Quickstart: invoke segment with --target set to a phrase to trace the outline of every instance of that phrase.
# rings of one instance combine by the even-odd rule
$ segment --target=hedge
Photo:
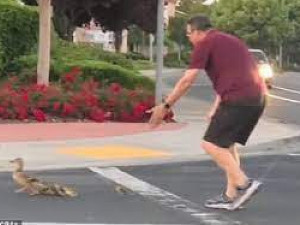
[[[68,59],[64,60],[52,59],[50,67],[50,81],[54,82],[60,80],[60,76],[65,73],[69,71],[74,67],[80,67],[82,71],[82,75],[85,80],[92,77],[96,80],[107,84],[114,83],[118,83],[125,87],[129,89],[133,89],[139,86],[149,90],[154,90],[154,82],[150,78],[142,76],[135,72],[127,69],[120,66],[111,64],[106,62],[95,60],[72,60]],[[16,74],[20,76],[24,76],[28,77],[32,76],[36,74],[37,56],[35,55],[27,55],[13,61],[11,65],[11,72]]]
[[[17,5],[18,4],[16,0],[0,0],[0,4],[2,5],[6,4],[7,5],[8,4],[13,5]]]
[[[101,62],[93,60],[82,60],[79,61],[66,62],[66,67],[65,68],[69,70],[73,67],[79,66],[83,73],[83,78],[91,78],[91,77],[100,82],[109,84],[112,83],[118,83],[125,87],[125,88],[132,89],[136,88],[140,86],[146,89],[154,89],[154,84],[152,80],[146,77],[138,75],[134,72],[121,67],[122,66],[114,65],[105,62]]]
[[[164,58],[164,63],[166,67],[180,67],[178,68],[186,67],[187,64],[188,66],[189,61],[189,57],[190,53],[188,52],[184,52],[183,50],[181,57],[181,61],[178,60],[178,53],[171,53],[167,54]]]
[[[35,8],[19,5],[21,4],[13,4],[13,1],[0,0],[0,73],[6,67],[7,63],[14,59],[31,51],[36,46],[38,38],[38,13]]]
[[[125,56],[127,59],[138,60],[149,60],[149,58],[140,53],[133,52],[129,52],[125,54]]]
[[[61,59],[61,58],[65,59],[80,60],[98,60],[108,62],[112,64],[121,66],[127,69],[134,70],[133,61],[129,59],[127,59],[125,55],[120,53],[115,53],[104,51],[99,45],[81,44],[77,44],[60,40],[58,41],[57,41],[56,45],[52,52],[52,58],[57,59]]]

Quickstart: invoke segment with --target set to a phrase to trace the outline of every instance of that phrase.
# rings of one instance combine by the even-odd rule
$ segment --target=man
[[[149,122],[152,128],[161,124],[164,116],[180,97],[184,95],[192,84],[200,71],[205,70],[212,83],[216,94],[216,98],[212,108],[208,115],[210,120],[210,124],[203,138],[202,147],[212,158],[220,168],[224,170],[227,178],[227,186],[222,195],[218,197],[205,201],[205,207],[212,208],[234,210],[240,207],[252,197],[258,190],[261,184],[258,180],[250,180],[240,167],[240,159],[236,143],[245,145],[251,133],[256,125],[264,110],[265,104],[266,87],[264,82],[259,75],[257,67],[254,60],[250,54],[246,45],[239,39],[231,35],[212,29],[211,23],[207,17],[201,15],[192,18],[188,21],[187,28],[187,35],[194,48],[191,57],[190,64],[184,75],[178,82],[173,90],[165,100],[163,104],[156,106],[152,109],[152,115]]]

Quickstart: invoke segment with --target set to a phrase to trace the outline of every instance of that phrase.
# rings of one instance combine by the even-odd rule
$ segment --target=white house
[[[73,35],[73,41],[76,43],[91,43],[100,44],[103,48],[104,50],[111,51],[115,51],[114,44],[114,32],[108,31],[103,31],[100,25],[98,25],[93,21],[95,20],[91,20],[90,24],[86,24],[81,27],[77,27],[74,32]]]

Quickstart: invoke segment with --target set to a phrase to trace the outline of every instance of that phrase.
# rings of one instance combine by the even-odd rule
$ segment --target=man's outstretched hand
[[[155,128],[162,124],[163,121],[168,112],[168,108],[167,110],[162,104],[157,106],[156,106],[151,109],[147,111],[147,113],[151,113],[151,117],[149,121],[149,124],[150,128],[154,129]]]

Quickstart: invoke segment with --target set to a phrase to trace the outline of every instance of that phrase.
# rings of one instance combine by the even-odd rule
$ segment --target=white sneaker
[[[244,189],[240,189],[240,193],[241,193],[239,197],[232,203],[230,208],[227,210],[231,210],[233,211],[239,208],[246,203],[259,191],[260,187],[262,184],[263,183],[257,180],[252,180],[247,188]]]
[[[230,199],[229,199],[224,193],[214,198],[207,200],[204,205],[206,208],[217,209],[224,209],[229,210],[232,206],[232,204],[234,201]]]

